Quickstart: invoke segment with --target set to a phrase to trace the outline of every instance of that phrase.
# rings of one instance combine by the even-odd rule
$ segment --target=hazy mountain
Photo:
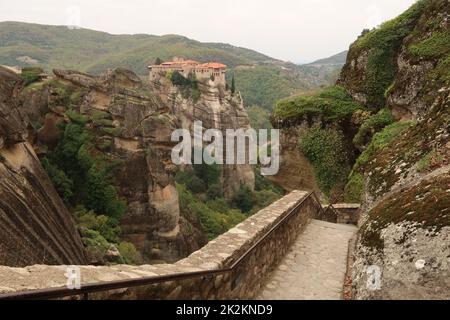
[[[0,64],[12,66],[40,66],[49,71],[53,68],[73,69],[90,73],[97,74],[114,67],[125,67],[143,76],[147,74],[147,67],[158,57],[166,61],[177,55],[201,61],[215,60],[227,64],[230,69],[228,75],[235,74],[237,87],[241,91],[247,106],[258,105],[270,111],[277,100],[304,90],[308,90],[327,84],[334,80],[335,68],[318,69],[314,66],[300,66],[272,58],[252,50],[221,43],[203,43],[177,35],[158,36],[141,34],[133,35],[116,35],[85,29],[70,29],[65,26],[53,26],[15,22],[0,22]]]
[[[320,65],[341,65],[343,66],[346,62],[348,51],[346,50],[330,57],[318,60],[308,64],[309,65],[315,66]]]

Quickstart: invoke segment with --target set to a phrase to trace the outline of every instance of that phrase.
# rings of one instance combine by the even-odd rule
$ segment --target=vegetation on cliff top
[[[229,75],[236,73],[236,87],[242,94],[247,105],[257,105],[267,110],[272,110],[277,100],[298,92],[324,85],[329,85],[334,81],[333,76],[341,66],[301,66],[276,60],[252,50],[219,43],[203,43],[180,36],[174,35],[157,36],[149,35],[115,35],[84,29],[71,30],[63,26],[51,26],[14,22],[0,22],[0,64],[15,66],[41,66],[47,71],[55,68],[70,69],[96,74],[119,66],[129,69],[142,76],[147,76],[147,66],[156,60],[167,61],[178,55],[203,62],[212,61],[219,61],[229,66]]]
[[[361,36],[352,46],[350,53],[353,57],[359,56],[362,51],[369,51],[366,74],[365,86],[364,91],[367,97],[367,106],[377,110],[383,108],[386,100],[385,93],[394,81],[396,70],[396,62],[395,60],[404,38],[408,36],[414,29],[418,20],[430,1],[428,0],[420,0],[398,17],[384,23],[378,28]],[[360,84],[355,85],[360,86]]]
[[[283,100],[278,102],[274,112],[274,117],[283,120],[294,121],[308,117],[319,116],[326,121],[337,121],[351,118],[355,111],[362,108],[360,105],[353,101],[352,97],[347,93],[345,89],[339,86],[334,86],[325,89],[316,94],[308,95],[303,95],[296,97]]]

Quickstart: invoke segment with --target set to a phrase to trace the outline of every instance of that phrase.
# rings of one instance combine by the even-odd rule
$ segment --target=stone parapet
[[[131,266],[123,265],[98,267],[94,266],[80,266],[82,285],[120,280],[131,280],[146,277],[167,276],[190,272],[227,269],[253,247],[254,247],[238,267],[229,272],[222,274],[205,277],[196,277],[155,284],[132,287],[89,294],[89,299],[253,299],[258,293],[261,287],[307,224],[321,209],[319,204],[307,192],[293,191],[293,192],[264,209],[219,237],[188,257],[174,264]],[[67,266],[47,266],[38,265],[22,268],[0,267],[0,294],[31,290],[62,287],[66,285]],[[277,224],[293,210],[293,214],[274,229]],[[263,241],[259,241],[271,230],[273,231]]]

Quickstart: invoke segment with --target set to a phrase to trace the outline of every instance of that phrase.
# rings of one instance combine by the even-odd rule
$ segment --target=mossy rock
[[[437,232],[443,228],[450,226],[450,198],[449,193],[450,175],[448,173],[429,180],[423,181],[410,189],[398,192],[384,200],[368,213],[368,222],[361,228],[361,242],[365,246],[380,250],[384,248],[384,243],[381,236],[381,232],[390,224],[398,224],[402,222],[411,222],[416,223],[422,228],[431,230]]]

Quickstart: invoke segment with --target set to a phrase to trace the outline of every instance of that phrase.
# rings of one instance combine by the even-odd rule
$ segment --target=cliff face
[[[185,95],[180,88],[172,85],[168,80],[156,86],[150,86],[129,70],[115,69],[97,77],[75,71],[54,70],[55,78],[49,81],[29,86],[22,91],[21,98],[31,122],[41,124],[32,136],[35,149],[44,157],[58,142],[62,134],[59,124],[70,121],[66,115],[75,112],[87,121],[85,127],[92,138],[93,152],[116,167],[112,181],[120,198],[127,204],[125,214],[120,220],[121,239],[132,243],[146,262],[173,262],[197,250],[208,242],[197,216],[186,210],[180,210],[178,193],[175,185],[174,176],[178,169],[171,161],[171,150],[176,143],[170,141],[173,130],[183,128],[192,129],[194,120],[201,120],[205,129],[211,128],[228,129],[249,127],[249,122],[241,101],[222,90],[207,83],[199,84],[200,97],[195,100]],[[224,166],[222,181],[225,194],[230,198],[243,182],[253,188],[254,180],[251,166]]]
[[[450,213],[449,176],[450,162],[449,55],[450,51],[449,22],[449,2],[445,0],[420,1],[399,17],[362,36],[351,46],[348,58],[339,81],[356,100],[373,110],[388,108],[395,120],[413,120],[394,123],[375,136],[356,163],[352,173],[354,190],[358,187],[362,192],[363,212],[360,224],[361,229],[355,254],[356,261],[353,267],[353,282],[355,299],[448,299],[450,290],[450,250]],[[370,266],[379,268],[380,274],[368,272]]]
[[[395,119],[416,119],[423,118],[428,112],[442,87],[448,79],[449,59],[448,61],[450,13],[449,4],[447,0],[421,0],[404,13],[395,19],[386,23],[380,28],[364,34],[351,46],[346,63],[343,69],[338,83],[346,88],[356,101],[372,109],[379,109],[387,106],[392,112]]]
[[[319,188],[334,200],[333,190],[343,182],[345,186],[343,196],[347,202],[362,202],[360,227],[352,272],[353,291],[355,299],[408,299],[449,298],[450,286],[450,201],[449,180],[450,158],[450,110],[449,105],[450,83],[450,2],[446,0],[420,0],[400,16],[371,31],[366,31],[351,45],[347,60],[336,86],[317,93],[290,98],[279,102],[273,115],[273,125],[283,130],[288,139],[283,140],[282,149],[300,152],[311,164]],[[303,179],[311,176],[310,165],[298,161],[283,170],[292,173],[296,167]],[[286,180],[302,181],[293,174]]]
[[[35,264],[84,264],[86,260],[80,237],[70,214],[65,207],[48,178],[31,146],[26,141],[28,119],[20,108],[18,95],[23,85],[22,79],[8,70],[0,67],[0,265],[15,266],[25,266]]]
[[[181,128],[190,130],[193,138],[194,121],[201,121],[203,126],[204,130],[213,129],[217,129],[222,130],[223,134],[224,148],[226,143],[225,131],[228,129],[242,129],[246,130],[251,128],[248,116],[244,107],[243,101],[239,94],[233,95],[221,85],[215,85],[213,81],[204,80],[198,82],[198,89],[201,94],[195,102],[193,98],[185,97],[179,88],[173,86],[167,78],[164,77],[159,79],[157,83],[150,83],[150,86],[155,90],[160,93],[161,98],[165,100],[168,105],[172,106],[172,112],[176,115],[180,122]],[[243,184],[254,190],[255,179],[252,166],[248,165],[223,165],[222,184],[225,198],[230,200],[234,194]]]
[[[282,128],[280,132],[280,156],[281,160],[279,173],[275,175],[266,177],[272,182],[287,191],[300,190],[313,190],[317,192],[320,192],[315,178],[314,169],[308,160],[299,148],[299,136],[303,135],[309,128],[305,122],[304,124],[286,128]]]

